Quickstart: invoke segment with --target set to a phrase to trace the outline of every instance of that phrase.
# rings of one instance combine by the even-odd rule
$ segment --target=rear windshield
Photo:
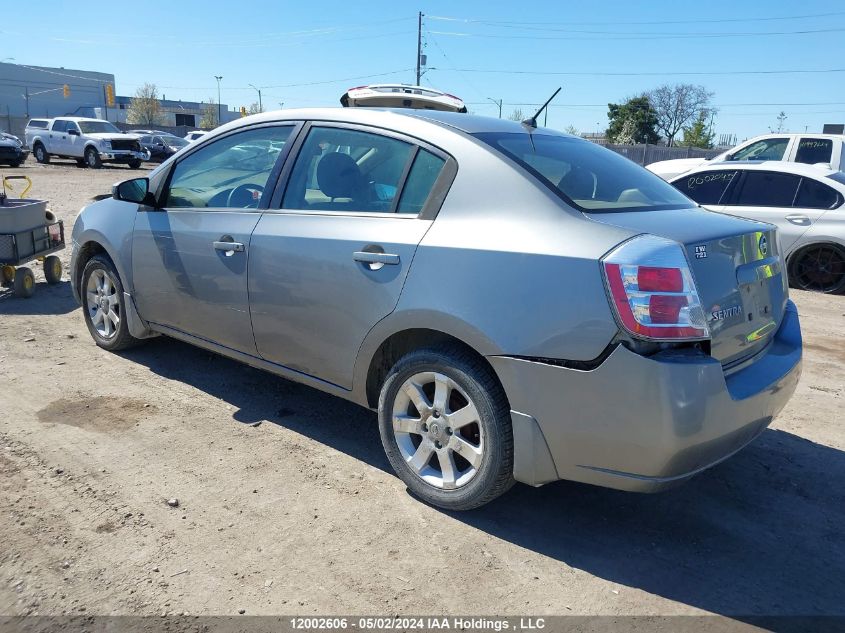
[[[46,129],[48,126],[48,120],[30,120],[27,125],[27,127],[40,128]]]
[[[829,178],[841,184],[845,184],[845,172],[839,171],[834,173],[827,176]]]
[[[671,185],[623,156],[588,141],[572,137],[543,134],[513,133],[480,133],[475,136],[496,150],[508,156],[537,177],[566,202],[587,213],[645,211],[692,207],[696,205]]]

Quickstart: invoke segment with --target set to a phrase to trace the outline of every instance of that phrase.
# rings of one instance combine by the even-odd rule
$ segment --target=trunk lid
[[[785,309],[787,298],[786,272],[779,253],[775,226],[697,209],[589,214],[588,218],[599,222],[670,239],[681,244],[685,249],[711,334],[711,355],[728,368],[741,364],[766,346],[779,326]]]

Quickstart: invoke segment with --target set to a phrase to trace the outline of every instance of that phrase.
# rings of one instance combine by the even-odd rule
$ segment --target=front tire
[[[126,317],[125,302],[122,283],[110,260],[102,255],[96,255],[88,261],[83,271],[80,289],[80,294],[82,298],[84,319],[89,332],[97,345],[109,351],[118,351],[136,345],[140,341],[130,334]]]
[[[128,164],[129,168],[133,170],[140,168],[141,164],[141,160],[130,160]]]
[[[472,354],[444,348],[414,351],[398,361],[388,374],[380,394],[378,410],[382,444],[393,469],[413,494],[430,504],[449,510],[469,510],[483,505],[507,491],[513,483],[513,439],[509,409],[505,394],[488,365]]]
[[[38,143],[33,147],[33,152],[35,156],[36,161],[41,164],[49,164],[50,160],[50,157],[42,143]]]
[[[102,162],[100,158],[99,152],[93,147],[88,147],[85,151],[84,155],[86,164],[89,168],[96,169],[100,169],[102,166]]]

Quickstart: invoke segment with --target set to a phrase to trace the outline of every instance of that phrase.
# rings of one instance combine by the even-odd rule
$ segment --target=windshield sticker
[[[730,181],[737,172],[714,172],[714,173],[689,177],[687,185],[688,189],[693,189],[700,185],[721,180],[726,180]]]

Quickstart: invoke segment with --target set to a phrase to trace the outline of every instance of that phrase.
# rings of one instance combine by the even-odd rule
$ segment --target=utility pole
[[[256,90],[258,94],[258,98],[259,112],[263,112],[263,108],[262,99],[261,89],[257,87],[252,84],[249,84],[249,86]]]
[[[26,110],[26,116],[28,119],[30,115],[29,106],[29,95],[28,86],[26,86],[25,89]]]
[[[496,100],[489,97],[487,97],[487,99],[494,103],[498,108],[498,118],[501,119],[502,117],[502,113],[503,101],[502,99]]]
[[[222,123],[221,118],[221,96],[220,83],[223,77],[221,76],[214,76],[217,81],[218,91],[218,112],[217,123],[218,127]]]
[[[416,71],[416,85],[420,85],[421,77],[421,65],[420,65],[422,53],[422,49],[421,34],[423,13],[419,11],[418,16],[418,35],[417,48]]]

